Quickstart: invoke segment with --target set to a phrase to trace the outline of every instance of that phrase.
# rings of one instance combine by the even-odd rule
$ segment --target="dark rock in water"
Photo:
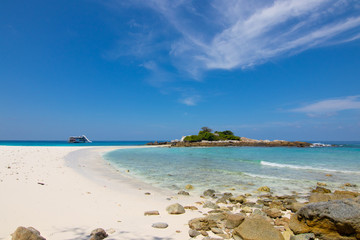
[[[216,204],[210,201],[206,201],[203,206],[204,208],[219,209],[220,207]]]
[[[189,192],[183,191],[184,190],[180,191],[179,190],[178,195],[186,195],[186,196],[190,195]]]
[[[215,190],[211,189],[207,189],[209,190],[204,191],[203,195],[206,196],[215,197]]]
[[[152,224],[153,229],[154,228],[158,228],[163,229],[168,227],[168,224],[167,223],[159,222],[157,223]]]
[[[170,205],[169,205],[166,209],[169,214],[181,214],[185,213],[185,210],[183,206],[177,203],[174,204]]]
[[[281,233],[276,229],[264,218],[260,216],[254,216],[250,217],[246,217],[244,221],[236,228],[234,230],[233,234],[238,236],[245,240],[284,240],[284,239]]]
[[[355,199],[334,200],[326,202],[311,203],[306,205],[295,214],[291,218],[289,226],[295,234],[307,233],[311,232],[321,239],[330,240],[351,240],[360,239],[360,197]]]
[[[331,193],[331,190],[323,187],[317,186],[316,188],[312,190],[312,192],[323,193]]]
[[[108,238],[108,234],[105,231],[105,230],[101,228],[96,228],[98,229],[93,230],[90,235],[90,240],[101,240],[106,238],[107,236]]]
[[[304,233],[306,234],[301,234],[292,236],[291,235],[290,240],[315,240],[315,235],[312,233]]]
[[[196,237],[201,234],[201,233],[195,230],[191,229],[189,229],[189,233],[188,231],[190,237],[194,238],[195,237]]]
[[[245,215],[243,214],[228,214],[226,218],[226,220],[225,227],[229,229],[233,229],[237,227],[244,221],[245,217]]]
[[[26,228],[21,226],[16,229],[16,231],[12,234],[12,240],[46,240],[45,238],[41,236],[39,231],[32,227],[30,227]]]

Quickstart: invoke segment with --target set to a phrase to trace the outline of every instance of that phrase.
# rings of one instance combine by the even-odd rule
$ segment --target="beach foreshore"
[[[11,240],[11,235],[19,226],[36,228],[48,240],[60,240],[90,239],[90,234],[94,229],[103,228],[109,235],[107,239],[127,239],[158,240],[187,239],[193,237],[197,239],[270,239],[289,240],[294,234],[311,233],[322,239],[359,239],[360,233],[358,222],[360,215],[360,193],[345,189],[357,190],[356,185],[348,183],[343,190],[332,190],[325,188],[326,184],[318,183],[310,193],[306,203],[299,201],[299,195],[274,196],[268,186],[261,186],[256,192],[233,195],[229,192],[217,192],[211,189],[205,190],[201,196],[190,194],[184,191],[180,194],[164,189],[160,189],[134,178],[129,174],[113,167],[102,155],[112,150],[130,148],[161,147],[157,146],[84,147],[48,147],[0,146],[0,190],[2,194],[0,201],[0,239]],[[166,207],[177,203],[181,205],[173,206],[171,210]],[[191,190],[192,186],[188,185],[183,188]],[[157,228],[152,225],[161,226],[166,228]],[[327,211],[326,219],[322,214]],[[336,228],[339,224],[345,228]]]
[[[178,196],[173,193],[155,188],[129,177],[122,175],[104,161],[101,156],[105,152],[126,147],[36,147],[0,146],[0,189],[2,197],[0,199],[0,239],[11,239],[10,234],[14,232],[18,226],[33,227],[40,231],[42,236],[48,239],[89,239],[89,234],[96,228],[104,228],[109,234],[108,239],[188,239],[188,220],[199,214],[191,211],[181,215],[171,215],[166,212],[166,206],[178,202],[184,205],[194,203],[196,197]],[[165,229],[152,228],[152,224],[157,222],[165,222],[170,226]],[[144,216],[144,211],[158,210],[160,215],[155,216]]]

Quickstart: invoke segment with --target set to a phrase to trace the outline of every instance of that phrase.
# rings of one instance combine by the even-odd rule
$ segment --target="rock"
[[[147,211],[143,214],[146,216],[156,215],[160,215],[158,211],[156,210],[152,210],[154,211]]]
[[[212,227],[214,228],[211,228],[211,231],[215,234],[223,234],[224,232],[220,229],[216,227]]]
[[[188,231],[190,237],[194,238],[195,237],[196,237],[201,234],[201,233],[195,230],[191,229],[189,229],[189,233]]]
[[[326,183],[318,182],[317,181],[317,186],[327,186],[327,184]]]
[[[304,233],[306,234],[301,234],[292,236],[291,235],[290,240],[315,240],[315,235],[312,233]]]
[[[263,186],[257,189],[259,192],[270,192],[270,188],[266,186]]]
[[[263,211],[270,217],[273,218],[277,218],[282,216],[282,212],[278,209],[274,208],[269,208],[271,209],[267,209]]]
[[[181,214],[185,213],[185,210],[183,206],[177,203],[174,204],[170,205],[169,205],[166,209],[169,214]]]
[[[222,197],[220,198],[216,201],[216,203],[220,203],[227,204],[228,202],[228,198]]]
[[[208,218],[209,217],[205,217],[201,218],[197,218],[191,219],[188,223],[190,228],[199,231],[207,231],[211,230],[211,227],[217,227],[216,221],[213,220]]]
[[[288,209],[295,213],[296,212],[301,208],[305,206],[305,204],[303,203],[298,202],[294,202],[288,206],[287,209]]]
[[[229,214],[226,216],[226,220],[225,227],[229,229],[233,229],[237,227],[244,221],[245,217],[245,215],[241,214]]]
[[[160,222],[159,222],[152,224],[153,229],[154,228],[158,228],[163,229],[168,227],[168,224],[166,223]]]
[[[280,210],[285,211],[286,209],[281,201],[277,200],[272,201],[269,205],[270,208],[276,208]]]
[[[220,207],[216,204],[210,201],[206,201],[203,206],[204,208],[219,209]]]
[[[241,212],[248,213],[252,213],[253,211],[251,207],[245,206],[244,208],[243,206]]]
[[[290,219],[285,217],[281,217],[281,218],[274,219],[276,220],[274,222],[275,226],[281,226],[288,227],[290,220]]]
[[[143,194],[147,195],[151,195],[151,193],[150,192],[146,192]]]
[[[356,184],[346,183],[342,186],[347,187],[357,187],[357,185]]]
[[[184,190],[180,191],[179,190],[178,195],[182,195],[189,196],[190,195],[189,192],[183,191]]]
[[[221,212],[223,213],[219,213],[209,214],[207,217],[207,219],[217,222],[219,222],[225,220],[227,216],[227,213]]]
[[[12,240],[46,240],[45,238],[41,236],[39,231],[32,227],[30,227],[26,228],[21,226],[16,229],[16,231],[12,234]]]
[[[311,203],[306,205],[291,217],[289,226],[295,234],[308,233],[313,232],[318,238],[329,240],[351,240],[360,239],[360,198],[353,199],[333,200],[326,202]]]
[[[215,190],[211,189],[209,189],[203,192],[204,197],[205,196],[215,197]]]
[[[246,217],[244,221],[238,227],[234,229],[233,234],[238,236],[245,240],[284,240],[284,239],[281,233],[270,224],[267,220],[260,216],[255,215],[255,216],[250,217]]]
[[[282,232],[282,234],[285,240],[290,240],[292,236],[294,236],[293,232],[288,228],[286,228],[285,231]]]
[[[331,190],[323,187],[317,186],[316,188],[312,190],[312,192],[323,193],[331,193]]]
[[[90,235],[90,240],[100,240],[104,239],[109,236],[108,235],[105,230],[101,228],[96,228],[98,229],[93,230]]]
[[[348,191],[339,191],[337,190],[333,193],[322,193],[314,192],[310,194],[309,201],[310,203],[321,202],[325,202],[331,200],[338,200],[351,198],[355,198],[359,196],[360,196],[360,193]]]
[[[197,210],[198,210],[198,208],[194,206],[184,206],[184,209]]]
[[[245,202],[246,201],[246,197],[241,195],[234,197],[230,197],[229,200],[231,203],[241,203],[241,204]]]
[[[253,216],[257,215],[265,217],[267,216],[267,214],[259,209],[254,209],[253,213],[250,215]]]
[[[190,184],[189,184],[185,186],[185,189],[188,190],[192,190],[195,188]]]
[[[206,231],[202,230],[200,233],[204,236],[207,237],[209,235]],[[203,239],[207,239],[209,238],[205,238]]]

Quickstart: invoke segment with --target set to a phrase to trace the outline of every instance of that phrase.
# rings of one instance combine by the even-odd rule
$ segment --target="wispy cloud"
[[[198,103],[201,99],[202,98],[198,95],[193,95],[195,96],[187,96],[180,99],[179,98],[179,102],[188,106],[194,106],[198,104]]]
[[[270,1],[261,0],[254,2],[243,0],[231,0],[227,1],[217,0],[199,5],[194,1],[185,0],[179,1],[157,0],[150,0],[145,3],[141,2],[142,6],[146,5],[162,16],[170,29],[177,33],[177,37],[171,40],[171,48],[169,52],[173,62],[179,69],[189,72],[195,78],[203,71],[211,69],[225,69],[244,68],[263,63],[278,57],[286,56],[313,48],[331,44],[336,44],[359,39],[358,31],[360,27],[360,14],[358,0],[276,0]]]
[[[331,115],[344,110],[351,110],[360,109],[360,96],[348,96],[342,98],[322,100],[311,104],[306,105],[302,107],[293,109],[290,111],[296,112],[305,113],[309,115],[310,116],[327,115]]]

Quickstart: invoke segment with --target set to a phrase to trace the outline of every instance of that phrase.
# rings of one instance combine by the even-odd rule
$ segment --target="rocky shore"
[[[168,145],[172,147],[220,147],[235,146],[240,147],[244,146],[265,147],[309,147],[313,144],[307,142],[295,141],[273,140],[275,141],[250,139],[242,137],[240,141],[235,140],[217,141],[208,141],[192,142],[182,141],[160,142],[156,142],[158,141],[147,143],[147,145]]]
[[[259,188],[257,195],[248,194],[233,196],[230,192],[220,193],[212,189],[205,190],[201,196],[202,200],[190,205],[183,206],[177,202],[166,207],[166,215],[183,215],[196,212],[198,216],[188,220],[188,236],[192,239],[215,240],[225,239],[242,240],[353,240],[360,239],[360,193],[350,191],[334,191],[318,186],[310,192],[308,201],[304,202],[298,201],[299,195],[275,196],[271,194],[271,189],[265,186]],[[12,240],[23,240],[27,239],[44,240],[39,231],[33,228],[18,227],[12,235]],[[106,238],[111,232],[107,233],[103,228],[97,228],[88,235],[89,240],[100,240]],[[156,219],[161,215],[158,210],[145,211],[143,217]],[[152,228],[160,230],[170,227],[168,222],[153,222]],[[180,191],[179,196],[189,196],[190,192]],[[178,229],[175,233],[181,233]]]

